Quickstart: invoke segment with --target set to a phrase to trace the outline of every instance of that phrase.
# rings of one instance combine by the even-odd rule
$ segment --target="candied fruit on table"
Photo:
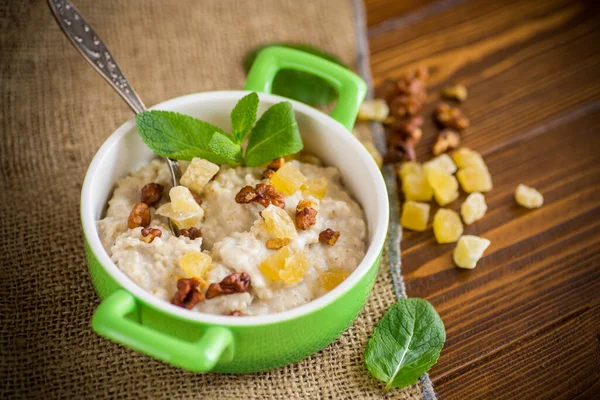
[[[302,185],[306,183],[307,179],[293,163],[289,162],[285,164],[271,176],[271,182],[277,191],[286,195],[291,195],[301,188]]]
[[[271,204],[260,213],[264,219],[267,232],[276,239],[293,239],[297,237],[297,231],[294,222],[287,212],[283,209]]]
[[[206,160],[199,158],[193,158],[187,169],[185,171],[180,180],[181,185],[185,186],[194,192],[200,194],[206,185],[219,171],[219,166]]]
[[[301,186],[301,190],[304,195],[311,195],[321,200],[325,197],[327,189],[328,181],[326,177],[320,177],[322,178],[309,179]]]
[[[487,210],[487,206],[484,195],[478,192],[472,192],[466,199],[461,206],[461,215],[463,220],[465,224],[469,225],[478,220],[482,218],[485,214]]]
[[[350,271],[344,269],[338,268],[331,268],[320,273],[320,277],[321,284],[324,289],[328,291],[332,290],[340,284],[350,275]]]
[[[426,170],[432,167],[436,167],[441,169],[450,174],[454,174],[457,170],[457,168],[454,162],[448,154],[444,153],[428,161],[423,164],[423,169]]]
[[[447,205],[457,199],[459,195],[458,188],[458,183],[455,177],[438,167],[432,166],[426,170],[427,179],[433,190],[434,196],[438,204],[441,206]]]
[[[452,158],[454,162],[458,168],[465,168],[472,165],[485,165],[482,156],[477,152],[472,150],[465,147],[462,147],[452,153]]]
[[[459,240],[453,254],[454,263],[460,268],[471,269],[475,268],[477,263],[482,257],[484,252],[489,246],[491,242],[487,239],[471,235],[464,235]]]
[[[433,196],[433,191],[427,179],[425,172],[421,171],[418,172],[407,174],[402,178],[402,190],[406,200],[419,201],[430,201]]]
[[[452,210],[441,208],[436,213],[433,220],[433,227],[434,235],[438,243],[450,243],[455,242],[459,239],[463,232],[463,225],[458,213]]]
[[[401,218],[400,222],[403,227],[411,230],[418,231],[423,231],[426,229],[428,220],[429,219],[430,205],[426,203],[422,203],[413,201],[406,201],[403,206]]]
[[[491,176],[486,166],[484,165],[472,165],[458,170],[457,177],[464,191],[468,193],[479,192],[489,192],[493,187]]]
[[[423,170],[422,166],[418,163],[414,161],[406,161],[401,164],[399,171],[398,172],[398,173],[401,179],[403,179],[408,175],[417,173],[421,173],[424,171]]]
[[[386,101],[382,99],[374,99],[372,100],[365,100],[361,105],[357,117],[358,121],[384,121],[388,117],[389,113],[389,108]]]
[[[179,264],[185,274],[187,278],[195,278],[204,279],[204,276],[209,269],[212,265],[212,258],[208,255],[199,251],[190,251],[182,256],[179,260]]]
[[[538,208],[542,206],[544,201],[543,195],[535,189],[530,187],[523,184],[519,184],[515,192],[515,199],[518,204],[529,209]]]

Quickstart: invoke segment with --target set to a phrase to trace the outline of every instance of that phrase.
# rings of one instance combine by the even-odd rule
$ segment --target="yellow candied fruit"
[[[177,212],[173,211],[172,207],[172,203],[166,203],[160,207],[156,210],[156,214],[169,218],[179,229],[188,229],[194,227],[198,227],[198,225],[201,221],[204,213],[201,207],[200,209],[200,213],[184,212]]]
[[[212,264],[212,258],[208,255],[199,251],[192,251],[183,255],[179,260],[179,264],[188,278],[196,277],[197,278],[204,279],[204,276],[210,268]]]
[[[309,262],[307,257],[304,252],[298,252],[294,253],[285,259],[284,268],[280,270],[278,274],[280,279],[287,284],[291,284],[299,282],[303,278],[305,273],[308,268]]]
[[[466,199],[461,206],[461,215],[463,220],[465,224],[469,225],[476,221],[480,219],[486,214],[487,208],[484,195],[478,192],[472,192]]]
[[[180,179],[180,184],[186,187],[198,194],[201,194],[205,186],[219,171],[219,166],[206,160],[199,158],[193,158],[191,162]]]
[[[361,105],[357,117],[358,121],[384,121],[388,117],[389,113],[389,108],[386,101],[382,99],[374,99],[372,100],[365,100]]]
[[[426,170],[427,179],[433,191],[437,203],[442,206],[446,205],[457,199],[459,195],[458,188],[458,183],[455,177],[438,167],[433,166]]]
[[[482,156],[477,152],[467,148],[463,147],[453,152],[452,157],[454,162],[458,168],[465,168],[472,165],[485,165]]]
[[[542,206],[544,201],[543,195],[535,189],[522,184],[519,184],[515,192],[515,199],[518,204],[529,209],[538,208]]]
[[[285,262],[288,257],[293,254],[288,246],[284,246],[276,252],[268,257],[260,264],[259,268],[263,274],[272,280],[280,280],[279,271],[285,268]]]
[[[406,201],[403,206],[403,208],[400,222],[403,227],[411,230],[418,231],[423,231],[426,229],[428,220],[429,219],[430,205],[426,203],[423,203],[411,201]]]
[[[491,176],[486,166],[484,165],[472,165],[465,168],[461,168],[457,173],[457,177],[464,191],[468,193],[479,192],[489,192],[493,187]]]
[[[417,201],[430,201],[433,196],[433,191],[427,179],[426,174],[422,171],[404,175],[402,182],[402,189],[406,200]]]
[[[325,197],[327,191],[328,181],[326,177],[320,177],[322,178],[311,179],[307,180],[301,187],[301,190],[304,195],[311,195],[321,200]]]
[[[433,220],[433,229],[435,237],[438,243],[450,243],[455,242],[459,239],[463,232],[463,226],[459,215],[455,211],[448,209],[440,208],[436,213]]]
[[[275,189],[285,195],[293,195],[308,179],[291,163],[287,162],[271,176],[271,182]]]
[[[419,173],[423,172],[421,165],[414,161],[409,161],[407,162],[403,162],[398,172],[399,175],[401,179],[403,179],[408,175]]]
[[[453,258],[454,262],[458,267],[468,269],[473,269],[482,257],[484,252],[489,246],[491,242],[487,239],[469,235],[465,235],[460,238],[456,247],[453,253]]]
[[[437,167],[441,169],[450,174],[454,174],[457,170],[457,168],[451,157],[448,154],[444,153],[430,160],[423,164],[423,169],[426,170],[432,167]]]
[[[344,269],[338,268],[334,268],[321,272],[320,277],[320,281],[323,288],[328,291],[332,290],[340,284],[350,275],[350,271]]]
[[[188,188],[184,186],[175,186],[170,190],[169,194],[171,201],[172,211],[177,212],[184,213],[203,214],[203,210],[194,198],[192,194]]]
[[[294,222],[285,210],[272,204],[271,204],[261,212],[262,217],[264,218],[266,229],[272,237],[280,239],[288,238],[289,239],[293,239],[297,237],[297,233]]]

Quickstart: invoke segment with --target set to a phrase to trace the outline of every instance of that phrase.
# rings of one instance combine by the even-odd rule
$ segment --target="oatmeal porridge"
[[[203,159],[181,162],[184,173],[179,186],[171,188],[169,169],[163,161],[156,160],[118,181],[104,218],[98,222],[101,241],[113,262],[138,285],[161,299],[198,312],[239,316],[275,313],[299,306],[321,296],[341,283],[358,265],[364,256],[366,248],[366,228],[362,210],[341,185],[339,170],[319,165],[314,158],[299,157],[287,162],[283,158],[275,160],[265,168],[218,166]],[[172,235],[167,218],[178,228],[179,236]]]

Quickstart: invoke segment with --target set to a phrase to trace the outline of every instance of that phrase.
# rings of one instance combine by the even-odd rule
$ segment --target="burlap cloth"
[[[330,346],[299,363],[267,372],[243,375],[195,374],[179,370],[97,336],[90,328],[90,321],[99,301],[88,276],[79,217],[79,198],[83,178],[91,158],[107,136],[133,113],[73,49],[56,24],[44,1],[6,1],[0,6],[1,30],[1,208],[0,343],[1,369],[0,398],[225,398],[229,399],[246,398],[374,398],[423,399],[423,384],[385,393],[383,386],[369,375],[364,365],[363,350],[375,324],[396,299],[386,253],[373,294],[355,324]],[[347,0],[300,1],[296,0],[241,1],[225,0],[181,1],[102,1],[82,0],[75,2],[105,40],[123,70],[147,105],[192,92],[243,88],[245,76],[240,63],[247,50],[264,42],[285,40],[311,43],[339,55],[348,65],[357,66],[356,17],[360,23],[360,4]]]

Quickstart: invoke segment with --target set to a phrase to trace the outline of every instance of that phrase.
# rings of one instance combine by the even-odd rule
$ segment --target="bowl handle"
[[[336,88],[339,94],[337,103],[330,116],[351,131],[361,104],[365,97],[367,90],[364,80],[349,70],[332,62],[311,54],[297,50],[277,46],[273,46],[261,51],[248,74],[245,90],[271,93],[273,80],[280,69],[293,69],[313,74],[322,78]]]
[[[92,319],[92,327],[99,334],[112,340],[175,366],[194,372],[206,372],[211,370],[217,363],[228,349],[233,350],[233,335],[228,329],[221,327],[210,327],[206,329],[200,339],[196,342],[188,342],[157,331],[125,317],[131,313],[137,314],[137,306],[135,298],[123,289],[119,289],[101,302]],[[229,351],[228,355],[232,357],[234,351]]]

